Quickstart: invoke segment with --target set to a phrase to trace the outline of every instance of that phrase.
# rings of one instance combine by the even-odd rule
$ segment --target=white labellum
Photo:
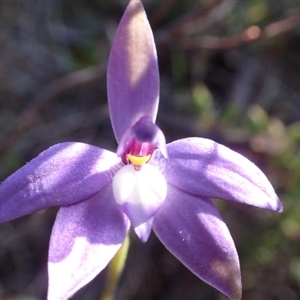
[[[123,167],[117,172],[113,179],[113,191],[116,202],[121,205],[127,203],[135,205],[140,205],[146,210],[155,210],[159,208],[165,200],[167,193],[167,185],[166,181],[164,177],[157,168],[151,165],[147,164],[143,165],[141,169],[138,171],[135,170],[133,165],[131,164]]]

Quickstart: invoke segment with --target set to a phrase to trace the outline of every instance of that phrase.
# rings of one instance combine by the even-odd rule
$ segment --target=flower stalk
[[[108,272],[107,279],[103,294],[100,298],[100,300],[113,300],[120,277],[124,268],[129,248],[130,244],[130,240],[128,235],[127,235],[122,245],[116,254],[111,261],[108,266]]]

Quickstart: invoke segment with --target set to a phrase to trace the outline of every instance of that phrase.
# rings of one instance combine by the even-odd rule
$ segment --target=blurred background
[[[157,46],[161,79],[160,109],[157,122],[164,132],[168,142],[190,136],[210,138],[243,154],[260,167],[270,180],[285,206],[284,212],[279,214],[223,201],[215,201],[231,232],[237,247],[241,263],[244,300],[300,300],[300,1],[242,0],[213,0],[207,1],[153,0],[143,1],[154,33]],[[106,88],[106,66],[114,34],[127,2],[123,0],[73,1],[0,1],[0,181],[54,143],[77,140],[115,151],[116,147],[108,112]],[[47,255],[49,239],[57,208],[53,208],[4,224],[0,224],[0,299],[8,300],[45,299],[47,286]],[[145,245],[132,233],[132,242],[126,266],[117,291],[116,299],[125,300],[141,299],[146,300],[203,300],[226,299],[221,294],[198,279],[169,254],[153,234]],[[105,271],[75,295],[73,299],[99,299],[105,276]]]

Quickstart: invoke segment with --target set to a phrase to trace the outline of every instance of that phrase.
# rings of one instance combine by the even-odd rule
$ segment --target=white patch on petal
[[[49,283],[48,292],[48,300],[59,300],[69,299],[74,293],[93,279],[98,273],[104,269],[119,249],[121,244],[112,245],[96,244],[92,244],[82,237],[76,237],[72,251],[63,260],[56,262],[48,262]],[[86,260],[90,260],[87,265]],[[101,258],[99,261],[99,254]]]
[[[147,164],[142,166],[141,170],[137,171],[135,170],[133,165],[130,164],[125,166],[118,171],[115,175],[113,179],[113,191],[116,202],[121,205],[125,203],[140,205],[146,209],[153,207],[160,206],[166,198],[167,192],[167,185],[166,181],[164,177],[157,168],[151,165]]]
[[[140,225],[135,227],[134,230],[141,241],[145,243],[148,239],[150,235],[152,227],[153,219],[152,217],[151,219],[150,219],[144,223],[140,224]]]

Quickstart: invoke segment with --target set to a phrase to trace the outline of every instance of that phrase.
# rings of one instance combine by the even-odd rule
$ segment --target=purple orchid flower
[[[0,221],[5,222],[53,206],[61,206],[56,218],[51,235],[49,254],[49,279],[48,300],[67,299],[102,271],[120,248],[131,225],[142,242],[146,242],[152,229],[167,249],[197,276],[232,299],[241,299],[241,283],[239,261],[234,243],[228,229],[211,200],[215,198],[234,201],[280,212],[282,205],[264,174],[252,163],[244,157],[228,148],[210,140],[201,138],[188,138],[179,140],[166,145],[164,135],[154,122],[157,114],[159,91],[159,77],[156,51],[153,36],[143,6],[139,0],[131,0],[122,18],[115,37],[108,65],[108,94],[110,114],[115,136],[119,144],[117,154],[91,145],[75,142],[62,143],[52,146],[6,179],[0,186]]]

